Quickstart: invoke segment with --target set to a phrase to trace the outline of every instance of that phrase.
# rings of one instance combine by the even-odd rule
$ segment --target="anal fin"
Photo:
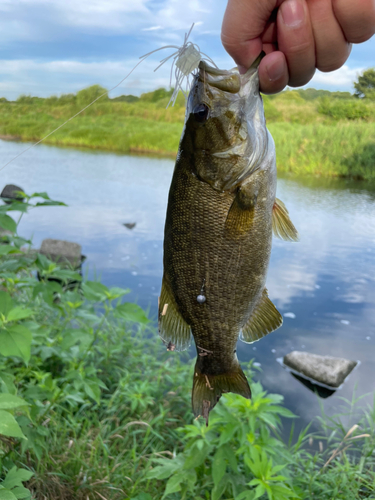
[[[272,226],[273,232],[275,236],[285,240],[292,241],[298,241],[298,233],[295,227],[291,221],[289,215],[288,211],[286,207],[282,201],[276,198],[273,208],[272,217]]]
[[[265,288],[259,301],[255,309],[247,322],[242,329],[240,336],[240,340],[246,343],[252,343],[258,340],[280,327],[283,322],[282,316],[268,297],[267,289]]]
[[[175,351],[182,351],[188,349],[191,343],[191,332],[190,327],[184,320],[178,310],[177,305],[166,279],[163,277],[161,293],[159,301],[159,334],[164,343],[167,345],[168,350]]]

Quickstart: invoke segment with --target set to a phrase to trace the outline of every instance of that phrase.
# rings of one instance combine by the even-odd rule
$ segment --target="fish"
[[[203,416],[208,426],[208,416],[223,393],[232,392],[247,398],[251,398],[251,389],[237,358],[236,347],[238,337],[245,343],[255,342],[282,325],[282,316],[269,298],[265,285],[272,244],[272,233],[286,240],[297,241],[298,234],[283,203],[276,198],[276,161],[275,144],[266,126],[262,100],[259,90],[258,67],[262,54],[245,74],[240,74],[237,68],[222,71],[201,60],[194,76],[187,102],[185,119],[169,193],[164,234],[163,274],[158,316],[159,334],[169,351],[182,351],[188,349],[194,337],[197,355],[193,379],[192,407],[195,417]]]

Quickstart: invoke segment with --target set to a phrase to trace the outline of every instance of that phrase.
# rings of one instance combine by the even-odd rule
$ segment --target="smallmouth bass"
[[[189,94],[184,126],[169,194],[164,240],[164,270],[159,306],[159,334],[169,350],[184,350],[189,347],[192,333],[196,345],[197,355],[193,382],[192,405],[195,416],[204,415],[208,424],[208,415],[223,393],[231,391],[250,399],[251,389],[236,357],[236,345],[238,337],[245,342],[252,343],[281,326],[282,317],[268,297],[265,282],[271,251],[272,233],[287,240],[297,240],[297,233],[282,202],[276,199],[276,158],[274,142],[266,127],[262,101],[259,91],[258,68],[260,57],[243,76],[235,69],[228,71],[216,69],[201,61]]]

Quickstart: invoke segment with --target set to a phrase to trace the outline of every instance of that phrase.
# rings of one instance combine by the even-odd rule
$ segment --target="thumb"
[[[225,49],[238,65],[247,69],[260,53],[263,45],[261,37],[269,22],[273,12],[284,0],[229,0],[225,13],[222,25],[221,39]]]

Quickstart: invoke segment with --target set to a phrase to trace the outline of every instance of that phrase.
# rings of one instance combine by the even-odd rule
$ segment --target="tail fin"
[[[208,419],[209,413],[217,403],[223,393],[230,392],[238,394],[248,399],[251,399],[251,391],[247,379],[238,362],[231,372],[227,372],[219,375],[214,375],[202,374],[199,369],[197,363],[195,367],[192,396],[192,406],[195,417],[203,416],[206,420],[206,425],[208,425]]]

